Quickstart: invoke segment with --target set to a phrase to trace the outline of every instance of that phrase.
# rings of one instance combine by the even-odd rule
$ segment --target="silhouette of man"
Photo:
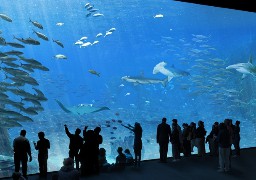
[[[14,139],[13,144],[14,152],[14,156],[15,172],[19,172],[20,168],[20,161],[22,164],[22,172],[24,177],[27,178],[27,169],[28,155],[29,157],[29,162],[31,162],[32,161],[31,150],[30,144],[27,138],[25,138],[26,134],[26,130],[22,130],[21,129],[20,136]]]
[[[165,118],[166,117],[162,118],[162,123],[158,125],[157,130],[157,135],[156,140],[157,138],[157,143],[159,144],[160,152],[160,162],[164,162],[163,163],[167,162],[168,143],[169,143],[171,135],[171,130],[170,125],[166,123],[167,119]]]
[[[102,136],[100,135],[101,129],[100,127],[96,127],[94,130],[96,142],[97,154],[96,152],[94,157],[95,169],[95,173],[98,174],[99,172],[99,159],[98,161],[99,153],[99,145],[102,144],[103,140]]]
[[[65,127],[65,131],[67,135],[70,139],[69,150],[69,157],[73,159],[75,159],[76,165],[76,169],[79,169],[79,160],[78,155],[79,151],[81,148],[83,144],[83,138],[79,135],[81,132],[82,131],[78,128],[76,129],[75,134],[71,134],[68,129],[66,124],[63,126]]]
[[[35,149],[38,150],[38,156],[39,168],[40,176],[44,177],[47,176],[47,165],[48,153],[48,149],[50,149],[50,144],[49,140],[45,138],[45,136],[44,132],[40,132],[38,133],[39,141],[37,141],[37,143],[34,142]]]

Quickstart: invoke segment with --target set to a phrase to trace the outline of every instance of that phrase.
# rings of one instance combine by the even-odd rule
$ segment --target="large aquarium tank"
[[[60,169],[64,158],[68,157],[69,139],[65,133],[64,127],[65,123],[72,134],[79,127],[82,131],[86,125],[90,130],[100,125],[103,142],[100,147],[106,148],[108,162],[113,163],[117,154],[116,150],[118,146],[133,150],[133,133],[122,126],[139,122],[143,129],[143,145],[142,156],[143,160],[160,158],[156,141],[156,128],[164,116],[170,125],[173,118],[177,118],[179,124],[203,120],[208,134],[214,121],[222,122],[225,118],[241,121],[241,148],[256,146],[256,97],[255,93],[256,81],[256,13],[164,0],[128,0],[113,1],[49,0],[1,1],[0,12],[0,138],[0,177],[10,176],[14,170],[12,143],[22,129],[26,130],[31,147],[33,160],[28,163],[28,174],[38,173],[37,153],[32,142],[38,140],[38,132],[43,131],[51,144],[48,162],[48,171],[56,171]],[[171,146],[167,155],[171,157]]]

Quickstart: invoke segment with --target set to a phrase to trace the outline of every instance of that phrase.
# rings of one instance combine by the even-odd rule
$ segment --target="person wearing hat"
[[[81,131],[79,128],[76,129],[75,134],[72,134],[70,133],[68,128],[66,124],[63,126],[65,127],[65,131],[67,135],[70,139],[69,148],[69,157],[75,160],[76,164],[76,169],[79,169],[79,160],[78,155],[81,148],[83,144],[83,139],[80,135]]]

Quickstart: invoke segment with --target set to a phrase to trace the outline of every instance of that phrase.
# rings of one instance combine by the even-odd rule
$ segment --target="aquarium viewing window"
[[[156,128],[164,116],[170,125],[175,117],[180,126],[184,123],[203,121],[208,135],[214,122],[221,122],[226,118],[241,121],[241,147],[256,147],[256,124],[255,120],[256,96],[254,92],[256,81],[255,77],[256,71],[256,14],[251,12],[166,0],[161,1],[153,0],[106,1],[56,0],[27,0],[1,1],[0,14],[0,133],[0,177],[10,176],[14,170],[12,142],[24,128],[27,132],[27,137],[30,142],[33,160],[28,163],[28,174],[38,173],[37,152],[33,145],[33,141],[38,141],[38,132],[43,131],[51,144],[48,162],[48,171],[58,171],[62,165],[63,159],[68,157],[69,139],[65,133],[64,127],[65,123],[72,134],[79,127],[82,131],[86,125],[90,130],[100,125],[103,142],[100,146],[106,149],[108,163],[113,163],[117,154],[117,147],[120,146],[133,152],[133,133],[122,126],[139,122],[143,128],[142,143],[142,160],[159,159],[159,147],[156,141]],[[171,157],[171,145],[167,156]],[[198,152],[194,147],[194,153]]]

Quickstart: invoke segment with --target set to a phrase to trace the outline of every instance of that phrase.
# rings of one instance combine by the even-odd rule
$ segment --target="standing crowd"
[[[167,119],[162,117],[162,123],[158,124],[156,139],[159,146],[160,158],[160,162],[165,163],[167,162],[168,145],[171,141],[172,148],[173,162],[181,160],[181,153],[186,157],[190,156],[196,146],[199,157],[205,156],[205,144],[208,143],[211,156],[219,156],[219,172],[229,171],[231,167],[231,146],[234,145],[235,151],[234,156],[240,156],[240,121],[236,121],[234,126],[231,119],[225,119],[222,123],[215,122],[212,127],[212,129],[207,137],[203,121],[198,121],[198,127],[196,127],[196,123],[191,122],[189,126],[186,122],[182,124],[183,130],[180,126],[177,119],[172,119],[172,125],[167,124]],[[65,124],[64,126],[65,131],[70,140],[69,147],[69,157],[64,159],[63,165],[57,174],[53,175],[53,179],[57,179],[61,180],[68,179],[79,179],[79,175],[84,176],[97,174],[101,171],[118,170],[122,170],[131,165],[140,168],[142,144],[142,133],[143,131],[140,123],[136,122],[133,127],[132,125],[121,125],[134,133],[134,142],[133,146],[134,154],[134,159],[129,149],[125,149],[123,154],[123,147],[118,147],[117,151],[116,164],[108,164],[106,157],[106,150],[98,147],[103,143],[103,138],[100,134],[101,128],[97,127],[93,130],[87,130],[88,126],[85,126],[83,132],[78,127],[73,135]],[[13,140],[15,172],[13,174],[13,179],[27,179],[27,162],[32,160],[30,143],[26,137],[26,131],[22,129],[19,136]],[[50,141],[45,138],[44,132],[38,132],[39,141],[33,143],[35,148],[38,152],[39,173],[40,177],[47,177],[47,169],[48,149],[50,149]],[[22,163],[22,172],[23,176],[19,173],[20,167],[20,163]]]

